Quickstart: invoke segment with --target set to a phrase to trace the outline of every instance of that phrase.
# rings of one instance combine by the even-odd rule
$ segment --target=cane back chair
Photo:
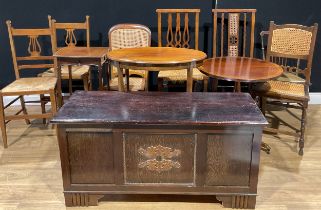
[[[53,48],[55,53],[59,49],[58,45],[57,36],[57,30],[64,30],[66,33],[64,43],[64,47],[75,47],[78,43],[75,31],[82,30],[86,30],[86,46],[90,48],[90,33],[89,16],[86,16],[86,21],[81,23],[57,23],[49,14],[48,17],[49,25],[53,30],[53,40],[54,38]],[[68,80],[69,92],[71,95],[72,91],[72,80],[83,80],[83,86],[85,90],[91,90],[91,79],[90,66],[86,65],[81,65],[79,66],[75,65],[71,66],[67,65],[63,65],[61,69],[61,76],[63,80]],[[43,77],[54,76],[54,68],[52,68],[39,75]]]
[[[128,48],[149,47],[151,44],[151,32],[149,28],[143,25],[135,24],[119,24],[114,26],[110,29],[108,34],[109,40],[109,44],[110,50],[115,50],[119,49]],[[148,84],[148,72],[141,70],[137,70],[125,69],[126,76],[124,79],[124,83],[127,87],[128,90],[133,91],[137,91],[146,89]],[[117,71],[115,67],[111,67],[110,72],[108,76],[110,77],[108,89],[113,90],[118,90],[118,82]]]
[[[301,122],[301,129],[294,129],[296,133],[269,128],[265,129],[272,132],[281,133],[292,135],[299,137],[299,155],[303,155],[304,142],[305,136],[306,112],[308,107],[310,79],[315,42],[318,25],[316,24],[310,27],[292,24],[277,25],[272,21],[270,24],[266,58],[267,61],[276,63],[283,67],[285,76],[283,76],[279,79],[272,80],[265,83],[259,84],[254,88],[261,99],[262,112],[265,113],[266,108],[265,107],[266,103],[284,106],[288,108],[302,109]]]
[[[51,43],[53,40],[51,28],[35,29],[17,29],[12,27],[11,23],[8,19],[7,24],[14,68],[16,80],[5,87],[0,92],[0,123],[2,134],[3,143],[5,148],[8,148],[6,129],[6,124],[12,120],[25,119],[26,123],[30,124],[29,119],[42,118],[50,118],[57,112],[56,95],[56,85],[57,81],[56,77],[34,77],[22,78],[20,74],[21,69],[22,70],[41,69],[54,68],[54,60],[53,56],[49,56],[41,55],[44,50],[41,46],[39,41],[39,37],[49,37]],[[45,109],[41,114],[28,114],[25,104],[24,95],[32,95],[34,94],[41,94],[39,95],[49,94],[51,105],[51,112],[45,113]],[[17,51],[15,43],[15,39],[20,39],[17,37],[29,38],[28,50],[29,55],[25,56],[17,56]],[[4,110],[18,100],[20,100],[21,106],[22,108],[14,115],[6,115]],[[15,96],[17,97],[6,105],[5,106],[3,100],[5,96]],[[41,96],[42,105],[45,98]]]
[[[255,29],[256,9],[212,9],[213,17],[213,57],[218,57],[229,56],[236,57],[240,56],[245,57],[253,57],[254,51],[254,35]],[[218,82],[215,78],[213,85],[214,92],[216,91]],[[235,89],[240,89],[240,83],[236,81],[235,85]]]
[[[168,47],[187,48],[193,48],[197,50],[199,49],[199,17],[200,9],[158,9],[156,10],[158,17],[158,47],[162,47],[163,45],[162,29],[163,25],[162,18],[163,14],[167,14],[167,22],[166,43],[164,46]],[[183,82],[187,80],[187,72],[180,70],[174,70],[170,71],[160,71],[158,75],[160,82]],[[200,72],[197,68],[193,68],[193,81],[204,81],[204,92],[207,88],[208,77]],[[192,34],[189,30],[194,27],[194,44],[192,38]],[[194,25],[192,28],[192,24],[189,23],[193,21],[194,17]],[[175,19],[175,23],[173,23],[173,19]]]

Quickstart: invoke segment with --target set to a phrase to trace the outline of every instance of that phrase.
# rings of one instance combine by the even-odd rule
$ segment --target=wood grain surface
[[[197,125],[243,125],[250,124],[265,125],[266,121],[250,95],[246,93],[181,93],[155,92],[133,92],[129,93],[117,92],[100,92],[94,91],[90,92],[80,91],[75,93],[59,112],[51,122],[56,123],[112,123],[115,125],[127,123],[142,124],[160,124],[177,125],[181,124],[186,125],[190,124]]]
[[[201,61],[206,58],[206,54],[201,51],[190,49],[181,48],[161,47],[145,47],[143,48],[129,48],[117,50],[110,51],[107,55],[109,59],[114,61],[131,63],[148,64],[181,64]]]
[[[246,82],[261,82],[269,80],[278,77],[283,73],[283,69],[279,65],[261,60],[253,58],[241,57],[221,57],[219,58],[213,58],[204,60],[203,68],[200,69],[203,73],[211,77],[212,77],[229,81]]]

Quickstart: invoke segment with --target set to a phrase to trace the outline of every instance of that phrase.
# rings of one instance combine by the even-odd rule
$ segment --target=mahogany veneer
[[[60,110],[52,122],[59,125],[57,127],[62,169],[65,200],[67,206],[79,206],[98,205],[98,200],[109,194],[180,194],[215,195],[217,199],[221,201],[225,207],[244,208],[254,208],[256,200],[262,127],[266,124],[266,120],[249,94],[243,93],[178,93],[144,92],[127,93],[119,92],[88,92],[78,91],[70,99]]]

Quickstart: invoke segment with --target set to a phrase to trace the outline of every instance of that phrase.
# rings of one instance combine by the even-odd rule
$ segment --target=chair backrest
[[[109,46],[111,50],[126,48],[148,47],[151,45],[151,32],[149,28],[143,25],[137,24],[119,24],[114,26],[110,29],[108,33],[109,41]]]
[[[213,57],[234,56],[253,57],[254,51],[254,35],[255,27],[256,9],[212,9],[213,17]]]
[[[58,48],[57,43],[57,30],[64,30],[66,31],[65,40],[65,46],[63,47],[75,47],[77,44],[77,39],[75,34],[75,30],[85,30],[86,32],[86,46],[90,48],[90,26],[89,21],[90,17],[86,15],[86,19],[85,22],[75,23],[62,23],[58,22],[49,15],[48,16],[49,26],[51,27],[53,31],[54,45],[54,50],[55,52]]]
[[[45,69],[54,67],[54,57],[52,56],[53,50],[53,41],[52,30],[51,28],[31,29],[17,29],[12,26],[9,19],[6,23],[8,28],[9,38],[12,56],[16,79],[20,79],[20,70],[27,69]],[[29,41],[27,49],[28,54],[23,56],[17,56],[17,49],[15,43],[15,38],[19,37],[26,37]],[[44,49],[41,45],[39,41],[39,36],[44,37],[50,37],[50,49],[51,51],[50,56],[46,55],[42,55]]]
[[[199,17],[200,9],[158,9],[156,10],[158,17],[158,46],[161,47],[163,46],[162,31],[163,24],[162,23],[162,14],[167,14],[167,24],[166,43],[166,47],[189,48],[193,48],[197,50],[199,49]],[[190,28],[195,28],[194,35],[194,47],[192,47],[191,41],[191,37]],[[190,16],[194,16],[194,26],[192,27],[192,24],[190,24]],[[175,26],[173,23],[173,18],[175,18]],[[181,25],[184,27],[181,29]],[[183,22],[183,24],[180,23]]]
[[[269,30],[269,34],[266,57],[266,60],[276,63],[282,66],[284,70],[297,75],[302,76],[305,78],[307,84],[310,84],[310,77],[316,37],[317,34],[318,24],[315,23],[314,25],[309,27],[300,25],[292,24],[277,25],[271,20]]]

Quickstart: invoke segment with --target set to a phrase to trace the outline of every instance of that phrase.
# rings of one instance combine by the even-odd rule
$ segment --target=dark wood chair
[[[277,25],[272,21],[270,24],[268,42],[266,56],[266,60],[272,62],[276,63],[283,67],[284,71],[284,75],[277,79],[269,81],[265,83],[256,85],[254,89],[261,98],[261,102],[262,112],[265,113],[266,108],[266,103],[276,105],[281,105],[289,108],[302,109],[301,122],[301,129],[295,129],[295,133],[284,131],[278,129],[268,128],[266,130],[271,132],[288,134],[299,137],[299,155],[303,155],[304,142],[305,136],[306,112],[308,107],[310,79],[313,56],[318,25],[316,24],[310,27],[292,24]]]
[[[57,77],[36,77],[22,78],[20,74],[20,70],[28,70],[29,72],[33,69],[54,68],[54,59],[52,55],[48,56],[41,55],[43,48],[42,48],[38,38],[44,36],[49,37],[51,42],[53,42],[52,32],[51,28],[33,29],[16,29],[11,26],[11,21],[6,21],[8,29],[14,69],[16,80],[5,87],[0,91],[0,123],[2,134],[2,138],[5,149],[8,147],[6,131],[6,124],[12,120],[25,119],[26,123],[30,124],[29,119],[42,118],[50,118],[57,112],[56,95],[56,89]],[[43,114],[28,114],[25,104],[24,95],[32,95],[34,94],[39,94],[42,96],[49,93],[51,105],[51,112],[45,113],[44,109],[42,110]],[[29,42],[27,52],[30,54],[26,56],[17,56],[15,41],[19,37],[25,37],[29,39]],[[22,107],[15,115],[6,115],[4,110],[19,99]],[[4,105],[3,98],[6,96],[12,96],[17,97],[6,105]],[[41,97],[40,101],[43,106],[45,97]]]
[[[219,57],[228,56],[239,57],[237,56],[246,57],[253,57],[254,51],[254,37],[255,27],[256,9],[212,9],[213,17],[213,57]],[[218,90],[217,89],[218,81],[214,79],[213,86],[214,91]],[[240,89],[240,83],[235,83],[235,89]]]
[[[108,33],[110,50],[114,50],[126,48],[149,47],[151,44],[151,32],[149,28],[143,25],[135,24],[119,24],[114,26],[110,29]],[[127,87],[128,90],[132,91],[136,91],[145,90],[148,84],[148,73],[143,70],[139,70],[125,69],[126,77],[124,83]],[[110,71],[109,76],[110,77],[108,89],[113,90],[118,90],[118,82],[117,71],[115,67],[110,67]]]
[[[197,50],[199,49],[199,17],[200,9],[158,9],[156,10],[158,17],[158,46],[160,47],[164,46],[168,47],[187,48],[193,48]],[[180,70],[175,70],[171,71],[160,71],[158,75],[159,80],[159,84],[162,84],[170,82],[175,83],[183,82],[187,80],[187,72]],[[204,81],[204,91],[207,91],[208,77],[200,72],[197,68],[194,68],[193,73],[193,81]],[[167,25],[166,40],[163,40],[162,36],[163,32],[162,30],[164,26],[163,21],[162,23],[164,13],[167,17]],[[189,32],[194,27],[194,33]],[[163,41],[167,41],[165,45],[163,45]],[[192,36],[194,34],[194,41],[193,43]],[[194,25],[191,23],[194,19]]]
[[[86,46],[90,48],[90,31],[89,16],[86,16],[85,22],[77,23],[59,23],[54,20],[49,14],[48,17],[49,25],[53,30],[53,40],[54,38],[53,47],[55,53],[59,49],[58,45],[57,36],[57,30],[63,30],[67,33],[65,35],[64,46],[62,47],[76,47],[78,43],[75,31],[84,30],[86,34]],[[84,89],[88,91],[92,89],[91,80],[90,66],[88,65],[73,66],[63,65],[61,69],[61,76],[63,80],[69,80],[69,93],[72,94],[72,80],[82,80]],[[54,76],[54,68],[52,68],[38,75],[43,77]]]

